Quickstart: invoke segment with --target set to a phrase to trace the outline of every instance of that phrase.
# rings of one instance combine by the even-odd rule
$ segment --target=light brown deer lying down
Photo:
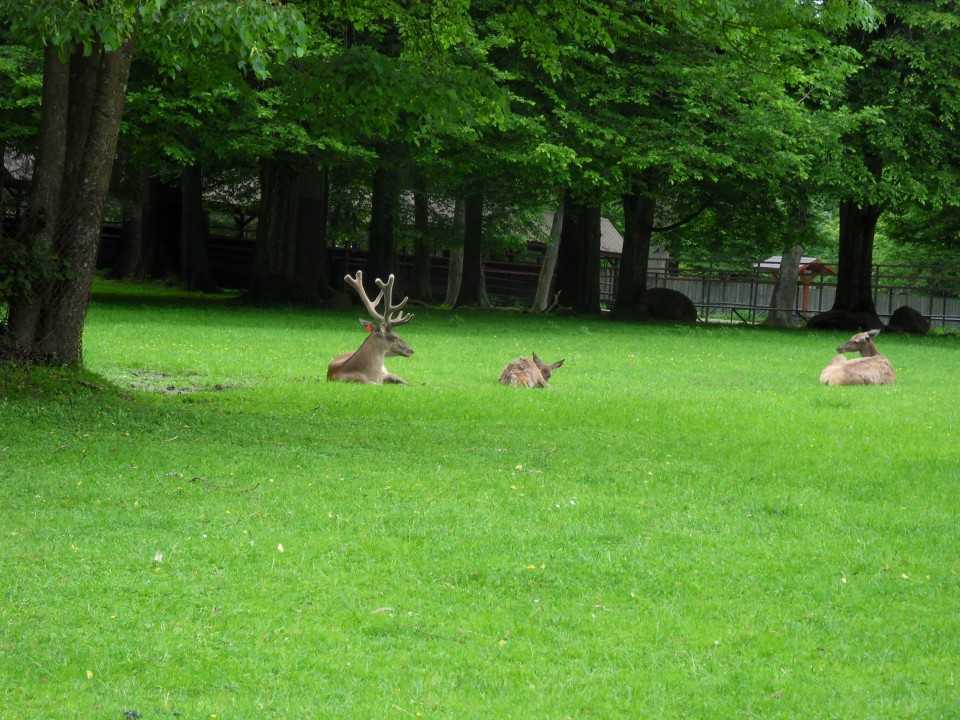
[[[525,387],[538,388],[547,387],[553,371],[563,365],[564,359],[551,364],[545,364],[534,352],[533,360],[523,357],[518,358],[507,365],[503,370],[499,378],[500,384],[516,387]]]
[[[394,332],[394,328],[410,321],[414,315],[400,312],[408,300],[407,296],[397,305],[392,305],[392,293],[395,280],[392,273],[386,283],[377,278],[375,282],[381,291],[374,301],[370,300],[362,285],[362,272],[358,270],[355,277],[345,276],[344,280],[355,289],[374,322],[360,318],[361,325],[370,333],[357,350],[339,355],[330,362],[327,372],[327,380],[375,384],[392,383],[407,384],[405,380],[388,372],[384,365],[385,357],[402,356],[409,357],[414,351]],[[376,308],[383,298],[384,310],[381,315]]]
[[[877,350],[872,340],[881,330],[876,329],[854,335],[850,340],[836,349],[838,353],[822,371],[820,377],[820,383],[828,385],[892,385],[895,381],[894,369],[888,359]],[[843,353],[859,351],[861,357],[847,359]]]

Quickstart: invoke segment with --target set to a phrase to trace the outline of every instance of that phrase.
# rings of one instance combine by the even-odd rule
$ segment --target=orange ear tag
[[[374,328],[373,323],[368,322],[364,322],[364,329],[369,333],[373,332]]]

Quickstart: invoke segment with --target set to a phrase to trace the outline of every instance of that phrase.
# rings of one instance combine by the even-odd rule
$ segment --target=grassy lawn
[[[960,704],[960,353],[956,337],[879,336],[877,343],[899,373],[894,387],[823,387],[818,372],[848,334],[615,324],[603,320],[420,309],[401,333],[417,354],[387,363],[410,387],[326,384],[326,362],[364,339],[354,314],[247,308],[219,299],[100,283],[84,337],[85,373],[0,369],[0,718],[956,718]],[[506,361],[535,351],[548,361],[566,358],[546,392],[500,387],[495,380]]]

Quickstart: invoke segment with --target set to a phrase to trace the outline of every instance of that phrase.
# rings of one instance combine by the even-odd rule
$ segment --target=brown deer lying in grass
[[[414,352],[394,331],[395,327],[409,322],[414,315],[400,312],[408,300],[406,296],[398,305],[393,305],[392,296],[395,279],[392,273],[386,283],[377,278],[375,282],[381,291],[375,300],[370,300],[362,285],[362,272],[358,270],[355,277],[345,276],[344,280],[355,289],[374,322],[360,318],[361,325],[370,333],[357,350],[339,355],[330,362],[327,372],[327,380],[376,384],[390,383],[407,384],[405,380],[388,372],[384,365],[385,357],[401,356],[408,357]],[[383,298],[384,310],[381,315],[376,308]]]
[[[889,360],[879,352],[873,343],[873,338],[880,332],[879,328],[854,335],[850,340],[837,348],[838,353],[823,370],[820,375],[820,383],[828,385],[892,385],[895,381],[895,373]],[[858,351],[862,357],[847,359],[843,353]]]
[[[547,387],[553,371],[563,365],[564,359],[551,364],[545,364],[534,352],[533,360],[523,357],[518,358],[507,365],[503,370],[499,378],[500,384],[516,387],[525,387],[538,388]]]

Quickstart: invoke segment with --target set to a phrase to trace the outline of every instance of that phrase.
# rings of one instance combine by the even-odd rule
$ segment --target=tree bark
[[[780,268],[773,287],[769,309],[763,325],[774,327],[791,327],[798,323],[794,311],[797,283],[803,248],[800,244],[789,243],[784,247],[781,259]]]
[[[552,220],[549,240],[540,269],[537,288],[531,311],[536,313],[545,312],[552,306],[551,293],[560,245],[563,224],[564,206],[564,198],[562,194],[558,201],[558,205]]]
[[[328,210],[328,176],[325,170],[321,171],[315,158],[301,158],[261,159],[261,200],[258,218],[255,259],[248,295],[258,301],[291,301],[315,304],[331,295],[326,258],[326,230]]]
[[[385,281],[390,274],[397,274],[397,263],[395,243],[396,217],[399,199],[399,187],[395,170],[382,164],[374,171],[371,193],[371,218],[369,227],[367,272],[371,280],[379,278]],[[395,286],[395,293],[402,297],[398,280]]]
[[[848,201],[840,205],[840,233],[837,293],[834,308],[854,312],[876,313],[872,290],[872,255],[876,229],[881,210],[872,204],[861,208],[856,202]]]
[[[143,222],[142,203],[138,200],[126,199],[121,200],[122,221],[120,251],[116,262],[110,273],[110,279],[127,279],[135,276],[143,253]]]
[[[188,290],[210,292],[216,289],[210,270],[207,245],[208,232],[206,218],[203,208],[202,185],[202,173],[198,163],[182,169],[181,173],[182,209],[180,228],[180,281]]]
[[[287,161],[271,158],[262,158],[260,162],[260,206],[258,217],[254,263],[248,295],[258,301],[272,301],[286,299],[288,292],[287,287],[294,262],[290,242],[291,235],[289,224],[292,220],[291,198],[294,173]]]
[[[66,162],[70,79],[70,58],[65,62],[61,61],[56,47],[49,43],[45,49],[41,109],[40,140],[38,156],[33,175],[31,191],[27,206],[17,237],[17,242],[47,252],[53,248]],[[9,308],[8,329],[14,344],[29,351],[34,349],[40,314],[52,288],[52,282],[38,289],[35,295],[12,300]]]
[[[0,160],[0,242],[5,238],[5,222],[6,214],[5,207],[7,172],[4,162]],[[0,159],[6,158],[6,143],[0,140]],[[0,323],[0,331],[4,330],[3,323]]]
[[[425,185],[422,179],[418,177],[414,191],[414,231],[413,280],[412,297],[426,303],[432,303],[432,292],[430,268],[429,215],[429,208]]]
[[[458,245],[450,249],[448,270],[447,291],[444,305],[451,307],[456,306],[460,291],[463,271],[464,257],[464,250],[462,241],[464,234],[465,222],[464,201],[459,197],[455,200],[453,220],[453,230],[452,235],[460,241]]]
[[[316,304],[328,298],[332,292],[329,283],[329,271],[326,252],[329,185],[327,168],[320,168],[317,158],[310,158],[304,168],[295,179],[294,185],[296,202],[293,235],[295,261],[292,280],[294,296],[301,302]]]
[[[564,201],[565,211],[557,269],[557,290],[562,293],[565,305],[570,305],[576,312],[595,314],[600,312],[599,272],[600,262],[600,206],[595,204],[587,205],[573,196],[568,189]]]
[[[869,204],[862,206],[855,201],[845,201],[840,204],[840,234],[837,285],[835,301],[831,310],[811,318],[808,327],[856,330],[881,328],[883,324],[877,315],[873,297],[872,278],[873,263],[872,257],[876,226],[882,210],[877,206]]]
[[[30,234],[21,239],[27,244],[47,243],[69,270],[71,276],[50,283],[49,291],[30,297],[11,300],[11,316],[17,318],[14,342],[30,354],[72,365],[82,364],[82,330],[90,298],[102,225],[103,208],[109,187],[133,50],[133,40],[129,39],[114,52],[106,52],[96,45],[88,55],[81,48],[63,63],[56,54],[56,49],[48,46],[45,59],[44,102],[41,112],[50,114],[41,142],[33,201],[44,220],[26,231]]]
[[[121,231],[117,256],[109,274],[110,279],[126,279],[134,275],[142,253],[142,221],[143,171],[133,167],[125,153],[118,151],[114,161],[114,166],[111,176],[110,195],[121,205]]]
[[[455,306],[472,306],[484,304],[486,297],[482,263],[483,214],[483,195],[473,194],[465,198],[464,214],[463,271],[459,296]]]
[[[182,212],[181,205],[183,197],[180,184],[163,178],[151,176],[146,178],[143,186],[141,208],[141,253],[134,275],[139,278],[151,278],[162,279],[175,276],[179,267],[180,239]]]
[[[652,171],[648,171],[632,182],[630,191],[622,196],[622,203],[625,221],[623,251],[621,256],[615,305],[622,308],[638,304],[642,295],[646,292],[650,250],[654,225],[654,219],[656,208],[656,196],[654,192],[657,175]]]

